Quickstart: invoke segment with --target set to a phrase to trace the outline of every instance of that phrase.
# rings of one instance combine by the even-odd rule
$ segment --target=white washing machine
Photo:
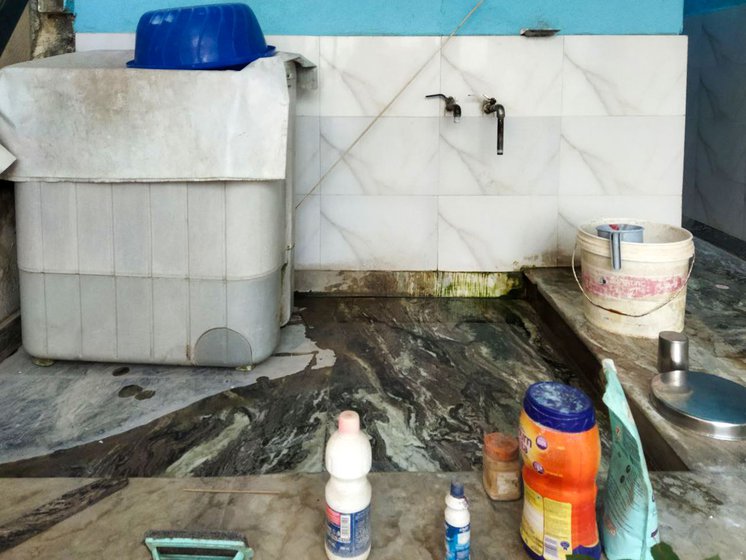
[[[288,321],[292,307],[292,154],[294,105],[299,75],[313,88],[315,74],[295,71],[297,66],[310,67],[303,58],[283,53],[256,61],[241,71],[182,71],[136,70],[124,68],[133,55],[128,51],[104,51],[69,54],[12,66],[0,71],[0,142],[18,159],[2,176],[15,182],[23,344],[27,353],[38,358],[213,366],[251,366],[269,357],[278,343],[281,325]]]

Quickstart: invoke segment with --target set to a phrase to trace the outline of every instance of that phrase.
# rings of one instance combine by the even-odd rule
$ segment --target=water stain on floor
[[[126,367],[117,367],[112,371],[112,375],[116,377],[117,376],[121,376],[126,374],[130,372],[130,368]]]
[[[139,394],[143,391],[143,388],[137,385],[125,385],[118,393],[119,398],[126,398],[133,397]]]

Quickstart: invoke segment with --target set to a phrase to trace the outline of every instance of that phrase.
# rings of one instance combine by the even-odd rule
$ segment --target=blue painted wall
[[[449,35],[478,0],[250,0],[250,4],[258,17],[266,34],[311,35]],[[677,34],[681,32],[684,0],[487,0],[461,30],[461,35],[516,35],[521,28],[541,27],[559,28],[563,34]],[[76,32],[134,32],[139,17],[143,12],[158,8],[197,4],[201,0],[75,0],[76,18]],[[203,3],[217,3],[221,0],[202,0]]]
[[[685,16],[707,13],[718,11],[741,5],[746,4],[746,0],[685,0],[685,8],[684,12]]]

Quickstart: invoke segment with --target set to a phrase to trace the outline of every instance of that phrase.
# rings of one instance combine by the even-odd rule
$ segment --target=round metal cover
[[[695,431],[712,438],[724,440],[737,440],[746,439],[746,386],[737,383],[716,375],[689,370],[686,374],[686,383],[683,387],[671,382],[667,374],[659,374],[654,377],[652,383],[651,399],[655,407],[662,415],[675,424]]]

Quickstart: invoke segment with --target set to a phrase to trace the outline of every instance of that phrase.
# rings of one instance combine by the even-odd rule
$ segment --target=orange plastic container
[[[600,560],[601,553],[596,518],[595,504],[597,492],[596,479],[600,461],[600,441],[592,402],[587,395],[578,389],[557,382],[544,382],[532,385],[526,392],[519,424],[519,440],[521,456],[523,461],[524,501],[521,535],[527,553],[535,560],[564,560],[569,554],[583,554]]]

